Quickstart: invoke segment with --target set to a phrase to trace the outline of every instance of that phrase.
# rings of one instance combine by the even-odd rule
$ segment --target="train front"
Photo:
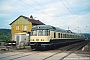
[[[50,33],[49,29],[45,28],[47,27],[39,26],[34,26],[32,29],[30,37],[30,43],[31,49],[39,50],[38,49],[40,50],[43,49],[48,49],[50,45]]]

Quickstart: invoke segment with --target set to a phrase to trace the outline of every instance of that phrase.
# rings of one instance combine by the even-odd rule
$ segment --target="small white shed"
[[[16,43],[18,45],[22,42],[26,45],[28,45],[29,39],[29,34],[21,33],[16,33],[18,34],[14,34]]]

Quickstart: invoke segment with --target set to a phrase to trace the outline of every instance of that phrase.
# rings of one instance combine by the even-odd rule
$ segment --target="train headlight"
[[[34,39],[31,39],[31,41],[34,41]]]
[[[13,43],[9,43],[7,44],[11,44]]]
[[[36,41],[39,41],[39,39],[36,39]]]
[[[44,39],[41,39],[41,41],[44,41]]]
[[[34,41],[34,39],[31,40]]]
[[[43,41],[42,38],[41,41]]]
[[[12,43],[15,44],[17,43]]]

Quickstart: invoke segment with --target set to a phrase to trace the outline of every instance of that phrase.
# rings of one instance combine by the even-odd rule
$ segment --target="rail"
[[[86,41],[82,41],[84,42],[81,42],[67,46],[63,48],[60,49],[64,49],[64,51],[58,52],[56,52],[56,53],[49,56],[41,60],[46,60],[54,56],[55,55],[62,53],[65,51],[68,51],[73,50],[71,52],[64,56],[60,59],[58,60],[62,60],[71,54],[78,50],[84,46],[89,42]],[[66,47],[70,47],[68,48],[66,50]],[[80,46],[79,47],[79,45],[80,45]]]

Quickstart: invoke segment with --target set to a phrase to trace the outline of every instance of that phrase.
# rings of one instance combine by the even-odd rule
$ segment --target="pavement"
[[[16,50],[14,49],[9,49],[9,52],[8,50],[4,51],[1,51],[0,49],[0,54],[0,60],[61,60],[59,59],[66,60],[90,60],[90,42],[80,50],[78,51],[73,52],[75,53],[69,54],[71,51],[64,51],[62,52],[63,51],[58,50],[54,50],[42,51],[32,51],[30,48],[30,46],[25,46],[25,49],[20,49]],[[0,48],[1,50],[1,48],[5,48],[6,47],[1,47],[0,45]],[[58,53],[56,52],[61,52],[63,53]]]

